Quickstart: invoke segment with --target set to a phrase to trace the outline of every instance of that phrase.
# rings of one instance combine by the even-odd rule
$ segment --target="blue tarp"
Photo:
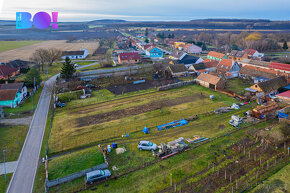
[[[145,126],[143,130],[143,131],[145,134],[149,134],[149,131],[147,127]]]
[[[284,119],[288,119],[289,117],[287,116],[289,115],[280,111],[278,111],[278,117]]]
[[[182,120],[174,121],[173,121],[169,123],[158,126],[156,127],[160,130],[171,128],[180,126],[187,125],[188,121],[184,119],[180,119]]]
[[[290,84],[289,84],[283,88],[286,88],[284,89],[290,90]]]

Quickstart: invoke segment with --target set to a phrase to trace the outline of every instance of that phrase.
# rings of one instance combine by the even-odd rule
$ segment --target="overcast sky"
[[[261,19],[284,20],[290,20],[290,0],[140,0],[58,0],[0,0],[0,20],[3,19],[15,20],[15,12],[28,12],[35,13],[41,11],[49,12],[54,11],[59,11],[59,21],[85,21],[99,19],[112,19],[137,20],[145,20],[149,21],[160,20],[185,20],[211,18],[238,18]]]

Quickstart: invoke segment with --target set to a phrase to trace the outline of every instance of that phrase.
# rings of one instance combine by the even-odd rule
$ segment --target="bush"
[[[58,101],[63,102],[67,102],[73,100],[79,99],[80,97],[83,93],[82,89],[77,91],[68,92],[64,93],[58,94]]]

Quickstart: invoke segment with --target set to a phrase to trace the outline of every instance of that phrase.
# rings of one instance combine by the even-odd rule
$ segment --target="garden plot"
[[[139,139],[143,137],[142,130],[146,125],[151,131],[150,132],[162,141],[164,138],[172,140],[177,137],[190,137],[194,135],[199,135],[213,137],[217,134],[225,132],[225,129],[221,130],[218,126],[227,124],[230,114],[221,116],[215,116],[216,122],[208,121],[212,118],[208,117],[191,123],[186,126],[174,129],[169,129],[165,132],[159,132],[155,131],[156,126],[172,121],[177,120],[199,114],[211,112],[215,109],[219,107],[231,104],[237,101],[224,95],[196,85],[186,87],[162,92],[152,93],[118,100],[110,101],[99,104],[85,105],[86,100],[73,108],[65,107],[56,111],[49,143],[49,153],[55,153],[90,145],[94,145],[101,143],[110,142],[116,140],[125,140],[120,137],[129,133],[131,138]],[[215,94],[215,100],[213,101],[208,98],[210,94]],[[165,102],[160,111],[160,105],[155,101]],[[80,126],[79,119],[87,123]],[[202,91],[203,96],[199,96]],[[163,139],[158,136],[163,135]],[[101,120],[106,119],[106,122]]]

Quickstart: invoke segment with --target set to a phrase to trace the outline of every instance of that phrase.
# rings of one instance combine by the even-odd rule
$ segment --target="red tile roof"
[[[245,50],[244,50],[249,56],[253,56],[253,54],[258,50],[251,49],[247,49]]]
[[[155,44],[145,44],[147,45],[143,45],[144,50],[146,50],[152,46],[155,46]]]
[[[281,63],[271,62],[270,67],[270,68],[277,69],[281,70],[290,71],[290,64],[285,64]]]
[[[138,60],[139,58],[138,52],[126,52],[124,53],[120,53],[119,56],[120,60]]]
[[[277,95],[277,96],[290,98],[290,90],[287,91],[282,93]]]
[[[0,65],[0,76],[6,77],[7,76],[11,76],[12,74],[13,73],[19,71],[17,70],[19,69],[15,68],[5,65]]]
[[[210,74],[202,73],[197,77],[197,81],[202,81],[207,82],[211,84],[215,85],[222,79],[218,77]]]
[[[225,55],[225,54],[220,53],[213,51],[211,51],[207,54],[216,58],[222,59]]]
[[[234,60],[230,59],[222,59],[218,65],[217,67],[217,71],[220,71],[224,73],[230,70],[233,64],[234,64]]]
[[[208,68],[217,67],[218,63],[218,61],[209,59],[206,58],[203,62],[207,69]]]
[[[17,90],[7,89],[9,90],[0,90],[0,101],[3,101],[14,100],[17,93]]]

